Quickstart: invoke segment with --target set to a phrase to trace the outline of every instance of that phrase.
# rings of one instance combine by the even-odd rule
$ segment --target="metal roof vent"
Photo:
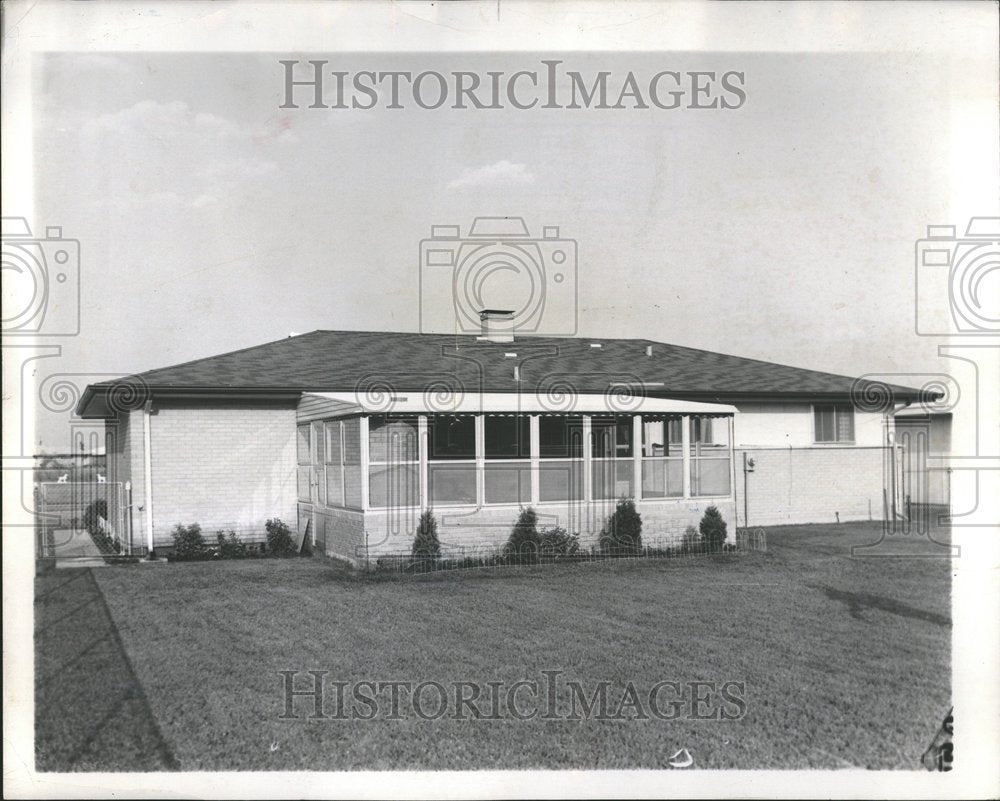
[[[482,328],[482,335],[480,339],[491,342],[514,342],[513,332],[514,328],[514,310],[501,310],[485,309],[480,312],[480,317]]]

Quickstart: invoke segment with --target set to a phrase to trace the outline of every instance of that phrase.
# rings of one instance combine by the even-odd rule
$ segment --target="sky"
[[[208,356],[318,329],[418,331],[421,302],[433,318],[451,299],[421,291],[420,243],[435,225],[460,225],[463,237],[476,216],[520,215],[534,237],[549,225],[576,243],[577,257],[564,287],[551,286],[545,310],[549,326],[582,336],[637,337],[851,375],[924,372],[939,370],[938,341],[915,335],[914,245],[929,224],[952,223],[954,174],[956,69],[942,53],[873,53],[607,52],[562,52],[563,67],[589,75],[606,69],[618,83],[628,71],[648,75],[664,70],[741,71],[745,76],[746,103],[737,110],[651,109],[387,109],[283,109],[283,58],[329,60],[328,70],[539,70],[547,52],[467,53],[61,53],[36,56],[32,90],[35,227],[55,225],[80,242],[81,335],[63,341],[63,356],[49,368],[99,380]],[[65,438],[65,415],[40,414],[37,447],[58,450]]]

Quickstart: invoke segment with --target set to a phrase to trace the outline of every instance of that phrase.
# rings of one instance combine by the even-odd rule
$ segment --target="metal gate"
[[[130,488],[119,482],[61,480],[36,484],[36,556],[44,558],[77,559],[101,557],[128,556],[133,554],[128,496]]]

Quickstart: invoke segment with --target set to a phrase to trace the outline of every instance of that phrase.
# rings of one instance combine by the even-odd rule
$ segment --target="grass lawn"
[[[322,558],[110,567],[89,571],[59,571],[36,580],[37,744],[39,770],[94,769],[286,769],[663,768],[678,748],[688,748],[696,768],[920,768],[919,760],[950,706],[950,567],[947,559],[850,558],[850,546],[877,540],[878,524],[771,528],[766,553],[631,563],[588,564],[443,574],[420,580],[360,581],[336,563]],[[560,670],[592,691],[601,680],[611,682],[615,701],[630,680],[644,694],[659,681],[745,682],[746,715],[737,720],[515,720],[439,719],[307,720],[312,702],[298,701],[299,720],[285,720],[281,670],[328,670],[330,681],[493,681],[542,680],[542,670]]]

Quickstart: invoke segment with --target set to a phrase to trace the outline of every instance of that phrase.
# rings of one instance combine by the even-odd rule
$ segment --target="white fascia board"
[[[423,413],[430,414],[479,413],[570,414],[699,414],[732,415],[737,414],[737,408],[731,405],[662,398],[636,397],[616,394],[612,391],[607,394],[596,393],[553,397],[531,393],[460,393],[454,396],[441,393],[401,392],[394,395],[386,394],[376,397],[368,397],[362,392],[313,392],[308,394],[344,404],[334,415]]]

